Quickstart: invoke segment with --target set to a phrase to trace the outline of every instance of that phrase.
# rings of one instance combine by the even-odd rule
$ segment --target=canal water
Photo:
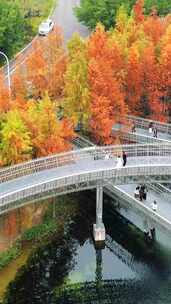
[[[10,284],[6,293],[4,303],[9,304],[72,304],[91,303],[144,304],[171,304],[171,253],[157,244],[145,243],[142,233],[116,212],[110,203],[109,199],[105,196],[104,213],[104,221],[106,228],[107,236],[104,248],[96,248],[92,236],[92,226],[95,221],[95,197],[94,193],[89,191],[81,194],[76,194],[72,195],[71,205],[76,201],[80,212],[74,212],[67,220],[62,231],[58,235],[53,235],[43,244],[33,252],[26,264],[18,272],[16,277]],[[58,221],[58,214],[56,214],[56,220]]]

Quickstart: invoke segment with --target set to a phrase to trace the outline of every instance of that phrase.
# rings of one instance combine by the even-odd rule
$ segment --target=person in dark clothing
[[[145,185],[141,185],[140,190],[142,199],[146,200],[147,196],[147,187]]]
[[[122,154],[123,162],[123,166],[125,166],[127,162],[127,156],[124,150],[123,152],[123,156]]]
[[[132,133],[135,133],[136,131],[136,127],[134,122],[133,121],[132,127],[131,131],[132,129]]]
[[[156,126],[153,130],[153,137],[157,138],[157,129]]]
[[[140,186],[139,193],[139,198],[141,202],[143,199],[143,197],[144,193],[141,187]]]

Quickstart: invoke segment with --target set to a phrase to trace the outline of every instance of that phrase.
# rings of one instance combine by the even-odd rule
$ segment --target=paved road
[[[57,25],[61,27],[63,31],[64,38],[64,42],[65,42],[70,39],[72,35],[74,32],[78,32],[82,37],[84,37],[88,36],[89,32],[87,28],[79,23],[76,18],[74,14],[73,9],[76,6],[78,6],[80,1],[78,0],[58,0],[58,4],[55,10],[53,15],[53,19]]]
[[[57,26],[61,27],[63,33],[64,41],[65,46],[66,45],[67,41],[71,38],[74,32],[78,32],[82,37],[87,37],[89,33],[88,29],[84,26],[78,22],[74,14],[73,9],[74,7],[79,5],[80,1],[81,0],[58,0],[57,3],[56,7],[53,14],[52,13],[52,18]],[[10,61],[10,74],[14,74],[13,73],[18,65],[22,65],[26,60],[30,52],[31,46],[31,42],[24,50],[19,57],[20,58],[15,58]],[[5,65],[4,67],[4,72],[7,78],[7,69]],[[37,36],[33,39],[37,39],[38,36]],[[43,37],[44,40],[47,37]]]

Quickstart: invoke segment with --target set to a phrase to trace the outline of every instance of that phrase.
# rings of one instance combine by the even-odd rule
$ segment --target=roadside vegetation
[[[124,6],[120,7],[117,13],[116,24],[114,29],[106,30],[102,24],[98,24],[93,32],[87,40],[83,39],[76,33],[69,42],[67,55],[62,46],[61,32],[57,28],[44,39],[37,39],[30,50],[29,56],[23,65],[16,70],[12,77],[12,89],[10,97],[7,89],[3,84],[3,78],[1,78],[0,105],[0,165],[5,166],[14,164],[31,159],[66,151],[72,148],[71,140],[75,136],[74,129],[79,123],[98,144],[107,144],[115,143],[111,133],[112,125],[129,113],[161,121],[169,121],[171,109],[171,15],[160,18],[154,10],[152,15],[144,15],[143,0],[138,0],[133,8],[130,16]]]
[[[10,57],[14,55],[30,41],[37,33],[37,29],[40,22],[48,16],[52,8],[55,3],[55,0],[40,0],[42,1],[36,0],[13,0],[15,1],[9,0],[1,0],[0,3],[0,50],[3,51]],[[0,58],[0,62],[2,62],[2,58]]]
[[[106,29],[113,27],[116,23],[117,12],[120,6],[123,5],[126,10],[128,14],[131,14],[132,9],[136,2],[136,0],[100,0],[93,1],[91,0],[81,0],[80,3],[80,7],[75,8],[75,11],[78,18],[80,22],[81,22],[87,26],[91,29],[95,28],[98,22],[100,22],[104,25]],[[156,9],[159,15],[163,16],[171,12],[171,1],[169,0],[141,0],[142,6],[144,1],[144,6],[145,14],[150,14],[150,12],[154,9]]]
[[[20,8],[25,19],[32,31],[31,34],[33,33],[33,35],[37,34],[37,30],[39,25],[41,21],[47,18],[51,12],[57,2],[56,0],[15,0],[18,4]]]

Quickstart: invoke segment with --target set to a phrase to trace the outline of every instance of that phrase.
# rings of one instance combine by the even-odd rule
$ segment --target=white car
[[[50,19],[49,19],[45,21],[40,24],[39,29],[38,31],[39,35],[44,36],[46,36],[49,32],[53,30],[54,26],[54,22]]]

